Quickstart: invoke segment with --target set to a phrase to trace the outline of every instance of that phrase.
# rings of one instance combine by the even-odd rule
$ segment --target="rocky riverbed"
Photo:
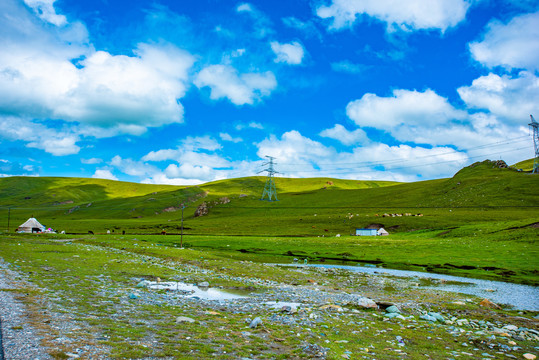
[[[84,358],[89,359],[125,358],[161,358],[278,359],[282,358],[359,359],[458,359],[534,359],[539,352],[538,313],[508,309],[474,296],[449,293],[430,288],[437,279],[424,280],[420,283],[384,274],[353,274],[343,269],[292,267],[286,269],[275,265],[238,261],[227,265],[219,260],[186,254],[190,260],[163,257],[150,245],[119,248],[85,244],[74,241],[48,245],[44,251],[56,251],[55,264],[44,256],[15,257],[8,254],[0,264],[0,312],[6,359]]]

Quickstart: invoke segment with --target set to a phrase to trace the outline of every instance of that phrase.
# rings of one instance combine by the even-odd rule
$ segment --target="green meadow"
[[[498,168],[494,162],[483,161],[463,169],[451,178],[409,183],[346,180],[323,178],[299,179],[276,178],[278,201],[260,201],[265,177],[255,177],[224,180],[191,187],[138,184],[98,179],[13,177],[0,179],[0,224],[3,232],[12,234],[17,226],[33,215],[46,226],[71,235],[84,235],[91,231],[98,236],[110,232],[111,237],[104,237],[114,243],[114,235],[139,236],[156,236],[155,241],[166,247],[184,246],[209,251],[231,259],[265,262],[289,262],[295,258],[315,262],[368,263],[403,269],[412,269],[493,279],[538,285],[539,176],[511,168]],[[386,237],[355,237],[355,229],[369,226],[384,227],[391,234]],[[207,215],[195,217],[195,209],[203,203],[207,204]],[[526,170],[533,162],[527,161],[514,166]],[[183,238],[180,232],[183,206]]]

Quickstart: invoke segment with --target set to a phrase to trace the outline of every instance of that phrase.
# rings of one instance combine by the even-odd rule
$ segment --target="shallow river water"
[[[502,282],[485,280],[440,274],[382,268],[358,266],[336,265],[316,264],[300,265],[305,266],[327,268],[337,268],[376,275],[391,275],[399,277],[423,279],[433,279],[444,280],[450,282],[457,282],[460,284],[443,283],[436,285],[426,287],[442,291],[446,291],[473,295],[488,299],[498,304],[511,305],[514,309],[523,310],[539,311],[539,287]]]

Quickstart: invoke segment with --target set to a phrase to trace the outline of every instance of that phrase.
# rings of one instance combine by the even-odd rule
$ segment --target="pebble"
[[[257,317],[251,321],[249,325],[249,328],[255,328],[262,323],[262,321],[260,317]]]
[[[530,353],[527,353],[523,354],[523,356],[525,359],[532,360],[536,359],[536,355]]]
[[[436,322],[437,320],[436,318],[432,316],[427,314],[424,314],[420,316],[421,319],[433,322]]]
[[[397,306],[393,305],[388,307],[387,306],[386,311],[388,313],[400,313],[400,311]]]
[[[182,316],[180,316],[176,318],[176,323],[181,323],[185,322],[189,323],[193,323],[196,321],[193,319],[188,317]]]

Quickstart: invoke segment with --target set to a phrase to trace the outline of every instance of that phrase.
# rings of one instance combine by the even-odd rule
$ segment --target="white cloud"
[[[337,124],[332,128],[323,130],[320,134],[320,136],[334,139],[339,141],[345,145],[353,145],[361,143],[368,141],[368,137],[364,131],[360,129],[358,129],[351,131],[347,130],[343,125]]]
[[[257,9],[256,7],[249,3],[244,3],[239,5],[236,9],[238,13],[244,13],[249,15],[254,21],[254,30],[249,34],[257,38],[264,38],[274,33],[271,20],[262,12]]]
[[[257,144],[258,149],[257,154],[261,158],[268,156],[272,156],[278,159],[277,162],[292,164],[297,163],[311,163],[318,159],[322,159],[334,156],[335,152],[334,148],[329,148],[320,143],[303,136],[297,131],[293,130],[283,134],[280,140],[273,135]],[[301,176],[303,172],[296,172],[297,176]],[[312,170],[312,167],[308,167],[307,170]],[[287,176],[291,173],[287,171]]]
[[[188,71],[193,62],[193,57],[171,45],[157,45],[139,44],[135,57],[114,56],[102,51],[96,52],[81,62],[82,67],[77,73],[76,85],[64,96],[65,103],[55,105],[54,115],[64,119],[78,121],[96,126],[109,127],[111,123],[124,126],[123,131],[131,132],[129,127],[133,125],[134,133],[139,133],[139,127],[158,126],[183,121],[183,107],[176,101],[185,95]]]
[[[269,71],[262,73],[250,73],[238,74],[237,70],[231,66],[227,65],[211,65],[201,70],[194,81],[195,85],[200,88],[207,87],[211,88],[210,98],[215,100],[227,98],[236,105],[252,104],[264,97],[269,95],[277,86],[277,82],[273,73]]]
[[[115,55],[102,51],[95,51],[89,43],[87,29],[79,22],[54,29],[38,20],[26,8],[15,2],[8,0],[0,3],[0,12],[12,15],[8,17],[0,17],[0,48],[0,112],[26,117],[72,121],[80,124],[79,132],[88,127],[109,129],[103,135],[113,136],[122,133],[141,134],[148,127],[183,122],[183,107],[177,102],[187,91],[188,72],[194,61],[194,57],[170,44],[139,44],[134,51],[134,56]],[[52,1],[32,1],[37,6],[52,5]]]
[[[304,33],[308,37],[317,37],[322,42],[322,34],[315,25],[313,21],[308,21],[304,22],[294,17],[287,17],[282,19],[283,23],[287,26],[298,30]]]
[[[539,70],[539,12],[521,15],[514,18],[506,24],[494,19],[488,24],[486,33],[481,41],[471,43],[469,47],[472,57],[477,61],[490,68],[500,66],[510,69],[515,68],[521,68],[531,70]]]
[[[229,141],[234,143],[238,143],[242,141],[243,141],[243,139],[239,137],[232,137],[230,134],[226,133],[220,133],[219,136],[223,141]]]
[[[523,71],[514,77],[507,75],[501,76],[491,73],[486,76],[482,76],[474,80],[470,86],[465,86],[458,88],[459,95],[469,108],[487,110],[492,114],[502,119],[508,120],[515,125],[519,124],[523,124],[527,121],[529,114],[533,114],[537,109],[537,104],[539,104],[539,78],[532,73]]]
[[[357,125],[371,127],[388,131],[393,127],[400,125],[411,126],[432,126],[438,124],[442,124],[455,119],[463,119],[468,115],[464,112],[456,109],[444,98],[429,89],[423,92],[414,91],[399,89],[395,89],[392,97],[380,97],[374,94],[370,93],[365,94],[361,99],[350,102],[347,106],[346,110],[347,114]]]
[[[86,164],[97,164],[102,162],[104,160],[97,158],[93,158],[87,159],[81,158],[81,163]]]
[[[170,178],[175,178],[198,179],[210,179],[213,172],[211,168],[205,165],[182,164],[180,165],[170,164],[165,170],[165,175]]]
[[[254,11],[252,5],[248,3],[244,3],[237,6],[236,10],[239,12],[250,12]]]
[[[235,127],[235,129],[239,131],[244,129],[247,128],[257,129],[261,130],[265,128],[264,127],[261,123],[255,122],[251,122],[248,124],[237,124]]]
[[[97,169],[93,175],[92,174],[92,178],[102,179],[117,180],[119,179],[117,177],[113,175],[111,171],[106,169]]]
[[[57,14],[54,8],[54,2],[57,0],[23,0],[27,5],[32,8],[38,17],[45,21],[57,26],[61,26],[67,23],[66,16]]]
[[[331,63],[331,67],[333,71],[348,73],[353,74],[357,74],[364,73],[368,67],[364,65],[360,64],[356,64],[346,60],[343,61]]]
[[[73,154],[77,154],[81,148],[75,144],[79,139],[75,136],[67,136],[69,137],[55,138],[40,138],[38,142],[29,142],[27,145],[28,147],[41,149],[56,156],[60,156]]]
[[[205,182],[197,179],[173,178],[169,178],[165,173],[157,173],[149,177],[142,180],[141,183],[149,184],[172,185],[192,186],[201,184]]]
[[[317,15],[324,19],[332,19],[331,28],[340,29],[350,26],[364,14],[386,23],[389,31],[401,30],[410,31],[425,29],[437,29],[443,32],[464,20],[470,3],[464,0],[418,0],[396,1],[365,0],[361,1],[351,0],[333,0],[329,6],[321,6],[317,8]]]
[[[143,162],[137,161],[130,159],[124,159],[118,155],[115,155],[111,160],[109,164],[115,167],[120,171],[128,175],[139,177],[147,176],[147,175],[159,172],[159,169],[151,165],[147,164]]]
[[[214,139],[209,136],[205,136],[195,137],[187,136],[182,142],[182,148],[188,150],[204,150],[213,151],[221,149],[221,145]]]
[[[18,162],[14,162],[4,159],[0,159],[0,177],[13,176],[22,176],[35,175],[36,170],[33,165],[23,165]]]
[[[275,53],[276,57],[273,62],[283,62],[292,65],[297,65],[301,64],[304,56],[304,50],[303,46],[299,43],[295,41],[290,43],[286,43],[282,44],[276,41],[270,43],[272,51]]]
[[[41,149],[55,156],[61,156],[79,153],[80,147],[75,144],[79,140],[78,136],[70,131],[58,131],[48,128],[41,124],[22,118],[11,116],[0,116],[0,138],[4,138],[10,140],[18,140],[27,142],[27,147]]]
[[[381,143],[370,143],[366,146],[353,148],[351,152],[338,152],[333,148],[303,136],[298,131],[290,131],[282,135],[281,139],[273,136],[259,143],[258,156],[262,157],[268,155],[275,157],[276,169],[287,177],[305,177],[322,176],[351,179],[409,181],[436,178],[443,176],[451,176],[469,161],[467,154],[448,147],[439,147],[429,148],[405,145],[392,146]]]

